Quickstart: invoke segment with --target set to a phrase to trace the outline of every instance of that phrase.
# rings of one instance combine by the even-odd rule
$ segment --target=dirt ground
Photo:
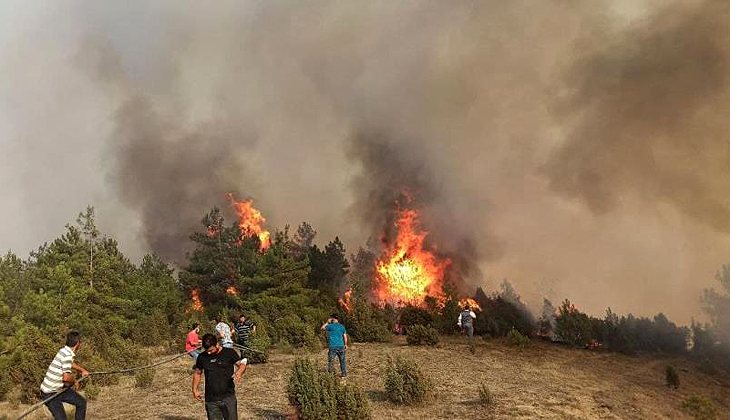
[[[528,349],[515,349],[495,340],[489,341],[475,339],[475,353],[471,353],[463,338],[446,338],[436,347],[409,347],[401,340],[388,344],[354,344],[348,351],[349,381],[358,383],[368,393],[375,419],[627,419],[692,419],[681,408],[682,401],[693,392],[714,399],[720,419],[730,419],[730,381],[701,373],[687,360],[624,356],[605,352],[571,349],[537,341]],[[192,400],[190,387],[192,362],[186,357],[158,368],[153,388],[145,390],[133,388],[133,378],[125,377],[115,386],[103,388],[97,400],[89,402],[88,419],[136,419],[191,420],[205,419],[203,403]],[[249,366],[238,392],[239,417],[245,419],[287,419],[292,416],[285,393],[289,369],[296,355],[273,353],[268,364]],[[389,354],[413,357],[436,383],[435,396],[429,403],[414,407],[397,407],[385,400],[382,380],[383,362]],[[495,396],[495,406],[487,410],[477,403],[477,386],[485,383]],[[668,363],[677,367],[681,381],[679,390],[670,390],[665,386],[664,370]],[[0,418],[15,419],[27,406],[13,406],[8,402],[0,404]],[[51,418],[43,407],[27,418],[34,419]],[[326,365],[326,350],[307,355]]]

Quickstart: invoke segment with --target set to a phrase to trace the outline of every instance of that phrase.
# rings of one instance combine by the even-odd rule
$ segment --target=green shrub
[[[101,391],[101,387],[97,384],[88,380],[87,380],[83,389],[84,396],[91,401],[96,400]]]
[[[254,364],[259,363],[266,363],[270,352],[271,342],[268,335],[257,333],[249,337],[246,343],[246,347],[250,347],[255,352],[244,348],[242,356],[247,358],[248,363]]]
[[[339,385],[339,391],[336,393],[338,413],[337,420],[364,420],[372,418],[371,412],[368,401],[365,394],[359,386],[352,384]]]
[[[531,342],[529,338],[521,334],[516,329],[512,329],[509,333],[507,337],[507,342],[510,346],[519,347],[523,348],[529,346]]]
[[[354,385],[344,385],[339,383],[334,375],[317,369],[309,359],[296,359],[292,367],[287,388],[287,394],[290,404],[296,409],[298,417],[302,420],[338,420],[342,419],[363,420],[369,419],[371,415],[368,403],[364,393],[360,388]]]
[[[494,396],[486,384],[482,383],[478,389],[478,397],[479,402],[483,407],[488,408],[493,406],[495,401]]]
[[[386,365],[384,378],[386,394],[389,400],[397,404],[403,404],[408,405],[420,403],[426,400],[432,392],[434,387],[433,383],[419,368],[415,362],[409,359],[399,357],[393,358],[389,357]]]
[[[139,371],[135,374],[135,387],[139,388],[146,389],[151,387],[153,383],[155,374],[155,370],[150,368],[151,369],[143,369]]]
[[[406,329],[408,345],[426,345],[435,346],[439,341],[438,332],[433,327],[420,325],[412,325]]]
[[[682,408],[698,420],[712,420],[716,418],[716,409],[714,404],[708,397],[695,394],[691,394],[682,404]]]
[[[432,326],[436,324],[435,314],[425,309],[415,306],[409,305],[400,309],[400,315],[399,322],[400,326],[406,329],[414,325],[419,325]]]
[[[667,365],[665,371],[665,375],[666,383],[667,387],[672,387],[678,389],[680,382],[679,375],[672,365]]]

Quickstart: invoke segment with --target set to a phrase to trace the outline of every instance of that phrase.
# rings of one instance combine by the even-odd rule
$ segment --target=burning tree
[[[423,305],[426,296],[443,297],[442,291],[445,271],[451,262],[448,258],[440,258],[431,250],[426,247],[424,243],[428,233],[422,230],[419,221],[420,215],[419,211],[411,208],[403,207],[397,202],[395,212],[396,218],[394,225],[396,232],[394,239],[383,237],[385,248],[376,265],[376,276],[374,280],[378,301],[400,305],[408,304]],[[403,197],[406,205],[410,205],[411,201],[408,194],[404,192]]]

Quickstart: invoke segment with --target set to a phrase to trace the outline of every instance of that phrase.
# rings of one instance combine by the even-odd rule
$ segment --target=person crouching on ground
[[[43,401],[60,391],[59,395],[45,403],[55,420],[66,420],[67,416],[63,407],[64,402],[75,406],[75,420],[84,420],[86,416],[87,401],[74,390],[78,387],[78,381],[72,376],[72,370],[79,372],[84,378],[89,375],[88,371],[79,365],[74,363],[73,360],[81,342],[79,331],[71,331],[67,334],[65,346],[59,350],[48,368],[42,384],[40,397]]]
[[[215,329],[222,346],[222,347],[227,348],[233,348],[233,343],[230,325],[222,321],[222,315],[217,315],[215,319],[216,324]]]
[[[457,321],[457,325],[462,329],[462,331],[466,336],[471,338],[473,335],[473,321],[476,317],[476,315],[467,304],[464,309],[460,314]]]
[[[189,356],[196,361],[200,353],[200,348],[201,342],[198,334],[199,334],[200,325],[197,321],[192,325],[192,330],[188,333],[185,344],[185,349]]]
[[[192,387],[193,398],[200,400],[201,396],[199,389],[201,375],[205,372],[205,407],[208,420],[237,420],[237,403],[235,391],[235,385],[239,383],[246,369],[247,361],[244,357],[243,360],[236,351],[230,348],[224,348],[213,334],[205,334],[202,338],[202,344],[204,351],[198,356],[193,376]],[[234,365],[237,366],[234,374]]]
[[[328,321],[320,328],[326,332],[328,337],[328,370],[330,373],[334,373],[334,361],[335,355],[339,360],[341,377],[344,379],[347,375],[346,364],[346,352],[348,339],[345,327],[339,323],[336,314],[332,314]]]

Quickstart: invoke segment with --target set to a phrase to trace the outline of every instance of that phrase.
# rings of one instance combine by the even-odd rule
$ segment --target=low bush
[[[535,326],[535,322],[532,316],[520,301],[516,303],[498,295],[487,296],[480,288],[475,295],[475,298],[481,307],[481,311],[477,311],[477,317],[474,323],[474,333],[478,335],[489,335],[493,337],[505,337],[512,329],[516,329],[523,335],[530,336],[534,332]]]
[[[135,387],[139,388],[146,389],[151,387],[153,383],[155,374],[155,369],[142,369],[135,374]]]
[[[371,412],[369,404],[365,394],[361,388],[354,384],[339,385],[338,393],[336,393],[337,403],[337,420],[366,420],[371,418]]]
[[[672,365],[667,365],[665,371],[665,378],[667,387],[678,389],[680,382],[679,375]]]
[[[437,330],[430,326],[416,325],[412,325],[406,329],[407,337],[406,337],[408,345],[427,345],[434,346],[439,343],[439,338]]]
[[[682,407],[683,409],[698,420],[715,420],[717,413],[714,403],[708,397],[695,394],[692,394],[683,402]]]
[[[268,336],[257,332],[257,334],[250,336],[246,342],[246,346],[251,349],[244,349],[242,355],[243,357],[247,358],[248,363],[254,364],[259,363],[266,363],[270,352],[271,342]]]
[[[479,402],[483,407],[488,408],[493,406],[495,402],[494,396],[486,384],[483,383],[479,386],[478,391],[478,398]]]
[[[97,384],[93,382],[87,381],[83,389],[83,393],[86,398],[91,401],[96,400],[101,391],[101,387]]]
[[[425,309],[415,306],[409,305],[400,309],[400,313],[399,322],[400,326],[407,330],[410,327],[415,325],[434,326],[436,323],[435,315],[431,312]],[[456,323],[456,320],[452,321]]]
[[[354,385],[346,385],[339,383],[335,376],[316,368],[309,359],[296,359],[292,367],[287,387],[287,394],[289,402],[296,410],[298,418],[302,420],[366,420],[371,418],[371,412],[364,392],[358,387]]]
[[[511,346],[524,348],[529,346],[531,342],[529,338],[521,334],[516,329],[512,329],[507,337],[507,343]]]
[[[392,402],[397,404],[410,405],[423,402],[429,397],[433,390],[434,386],[432,381],[424,374],[413,360],[398,357],[392,358],[388,358],[387,364],[385,369],[384,382],[387,398]]]

